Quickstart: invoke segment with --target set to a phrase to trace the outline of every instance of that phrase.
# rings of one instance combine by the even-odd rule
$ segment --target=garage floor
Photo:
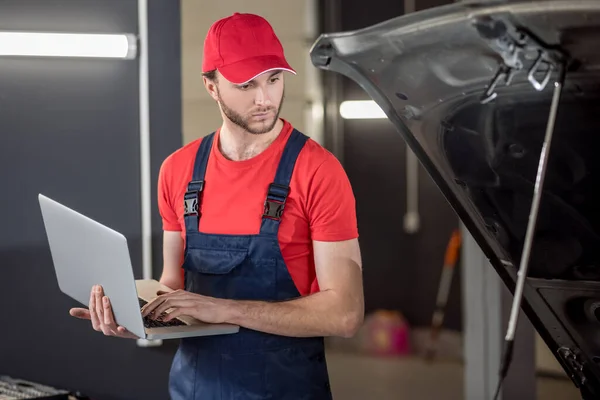
[[[389,359],[375,358],[346,352],[334,351],[329,351],[327,356],[332,388],[335,399],[346,400],[362,400],[366,399],[389,400],[417,399],[422,400],[434,399],[455,400],[463,400],[463,367],[460,362],[448,361],[439,361],[429,364],[417,358],[399,358]],[[570,381],[560,378],[538,378],[538,400],[581,400],[578,391]]]

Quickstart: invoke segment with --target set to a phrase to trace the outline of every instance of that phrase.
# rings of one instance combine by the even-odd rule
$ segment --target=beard
[[[225,116],[233,123],[248,132],[256,135],[270,132],[274,127],[278,120],[285,95],[283,92],[279,105],[275,108],[274,106],[262,107],[254,111],[259,113],[271,111],[275,110],[275,115],[271,122],[266,120],[257,127],[252,127],[250,120],[252,117],[251,115],[246,117],[235,111],[226,105],[223,101],[217,88],[218,101]]]

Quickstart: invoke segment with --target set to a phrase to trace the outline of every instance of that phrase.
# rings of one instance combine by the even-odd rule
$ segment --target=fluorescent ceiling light
[[[339,112],[343,119],[382,119],[387,118],[386,114],[383,111],[373,100],[369,100],[367,101],[345,101],[341,103]]]
[[[116,58],[131,59],[136,58],[137,48],[136,36],[130,34],[90,34],[68,33],[15,32],[1,31],[0,36],[0,56],[66,57]]]

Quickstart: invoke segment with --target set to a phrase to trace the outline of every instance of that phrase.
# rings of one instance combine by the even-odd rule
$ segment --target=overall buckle
[[[204,181],[191,181],[188,186],[188,190],[184,195],[184,216],[197,216],[199,213],[199,200],[200,194],[203,190],[204,185]]]
[[[278,221],[280,220],[284,210],[286,201],[290,190],[289,186],[282,185],[274,183],[271,183],[269,186],[268,194],[264,204],[264,210],[263,217]]]
[[[264,212],[263,217],[275,220],[280,220],[286,203],[272,200],[266,200],[264,204]]]

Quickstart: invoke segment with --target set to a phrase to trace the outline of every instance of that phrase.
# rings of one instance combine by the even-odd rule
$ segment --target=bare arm
[[[333,336],[350,337],[354,335],[362,323],[364,315],[364,302],[362,280],[362,266],[358,239],[339,242],[314,242],[316,272],[321,292],[285,302],[233,301],[229,304],[231,314],[225,321],[251,329],[285,336]]]
[[[279,335],[299,337],[328,336],[352,337],[362,324],[364,316],[364,302],[362,282],[362,269],[358,241],[356,239],[342,242],[314,242],[316,272],[321,291],[311,295],[281,302],[253,301],[242,301],[209,297],[180,290],[170,293],[163,293],[143,308],[143,315],[161,315],[168,310],[172,310],[164,320],[168,321],[180,315],[187,315],[209,323],[231,323],[255,330]]]
[[[179,231],[164,231],[163,236],[163,269],[160,282],[166,286],[174,290],[183,289],[183,283],[181,269],[184,251],[184,241]]]

